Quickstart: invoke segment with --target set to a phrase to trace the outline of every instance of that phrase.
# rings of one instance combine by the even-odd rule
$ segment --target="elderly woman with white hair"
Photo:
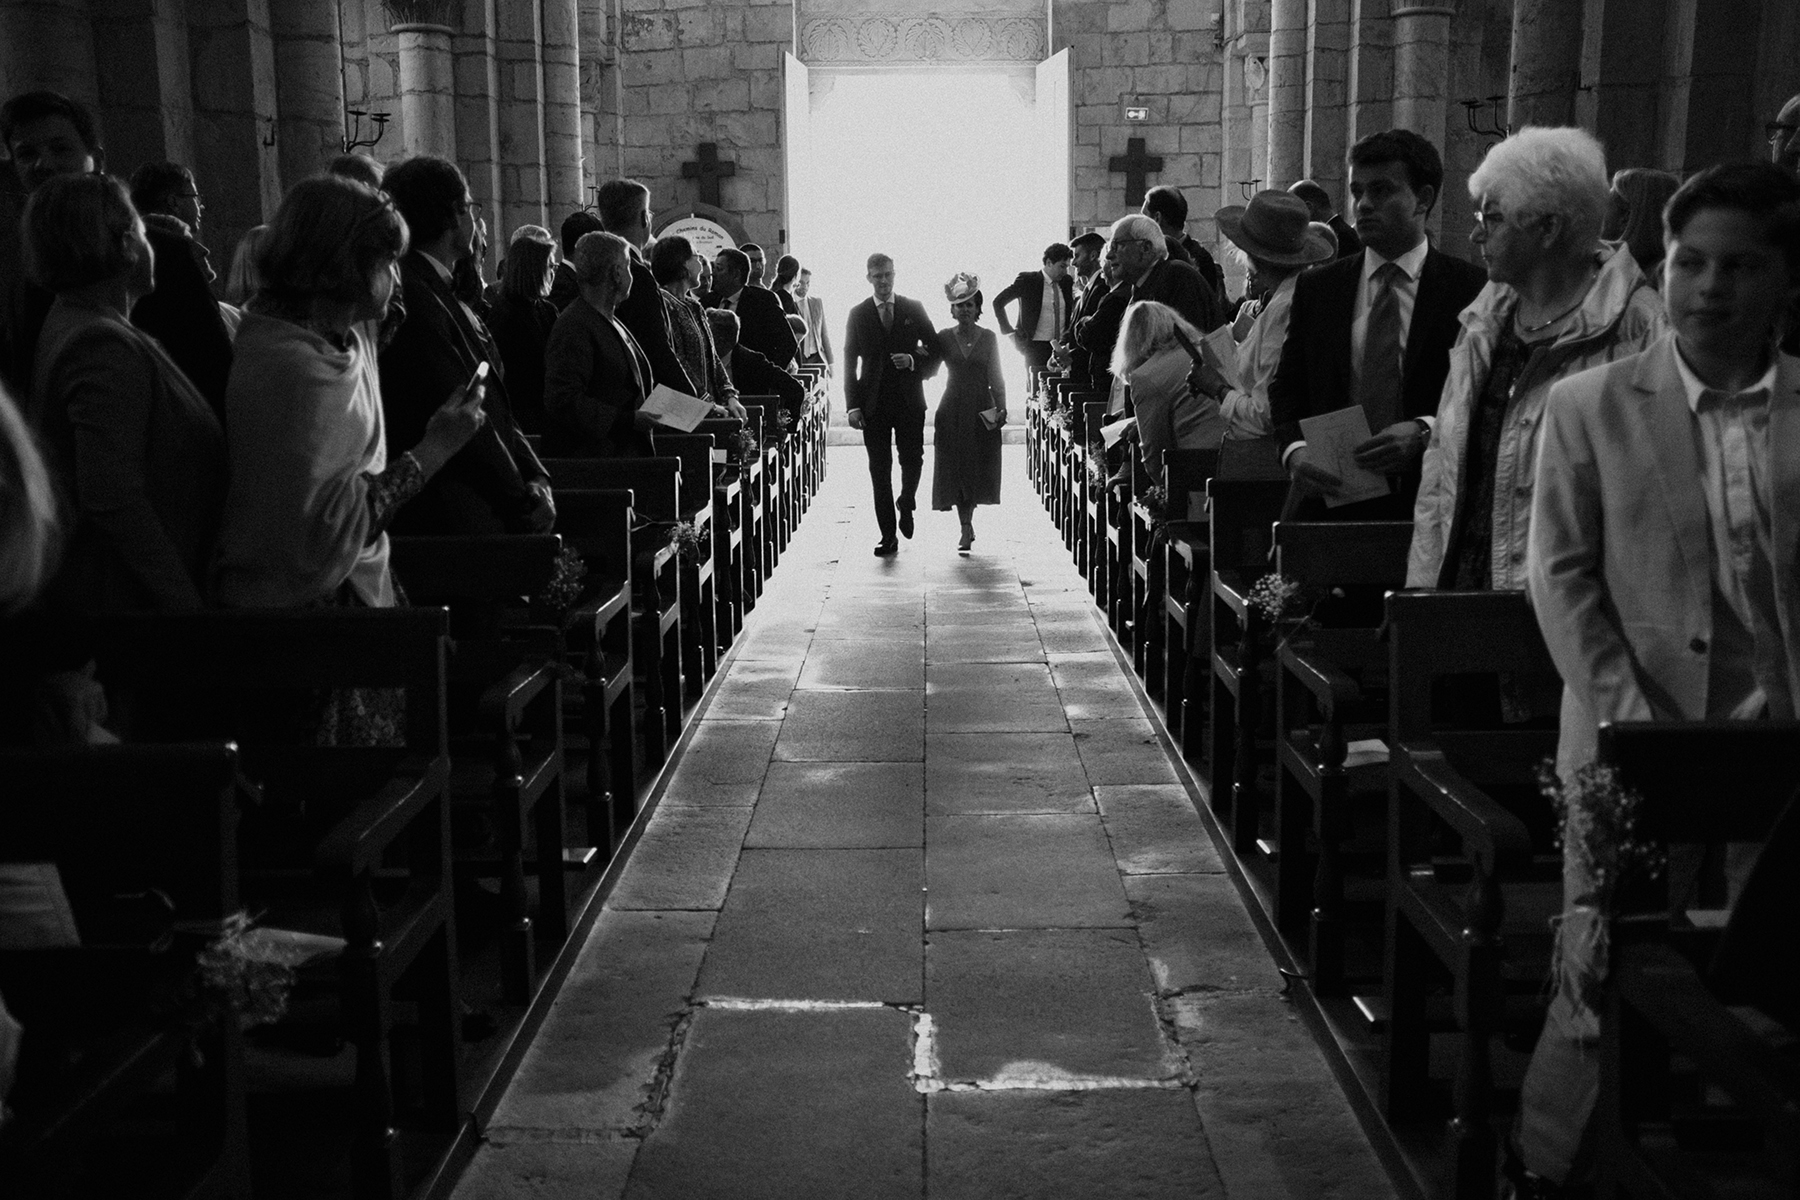
[[[1216,448],[1226,434],[1227,422],[1216,399],[1194,393],[1188,386],[1188,374],[1194,362],[1190,347],[1197,349],[1201,333],[1170,307],[1152,300],[1131,303],[1124,315],[1111,366],[1112,375],[1130,386],[1142,465],[1154,482],[1162,479],[1164,450]]]
[[[1472,590],[1522,589],[1537,435],[1552,383],[1562,378],[1636,353],[1650,345],[1667,328],[1661,303],[1627,246],[1599,240],[1610,197],[1603,148],[1582,129],[1526,127],[1493,147],[1468,182],[1477,209],[1471,239],[1484,253],[1490,281],[1464,312],[1422,469],[1407,578],[1408,587]]]

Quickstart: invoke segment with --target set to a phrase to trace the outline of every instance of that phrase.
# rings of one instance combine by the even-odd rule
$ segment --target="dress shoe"
[[[910,540],[914,534],[914,515],[911,509],[898,512],[898,527],[900,534]]]
[[[887,557],[897,554],[898,548],[897,539],[887,538],[879,542],[873,551],[876,556]]]
[[[970,550],[975,537],[972,526],[964,525],[958,547],[959,552],[966,553]]]

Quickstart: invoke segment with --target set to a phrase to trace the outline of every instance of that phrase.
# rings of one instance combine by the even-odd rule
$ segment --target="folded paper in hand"
[[[1109,450],[1118,443],[1128,430],[1136,425],[1136,417],[1130,417],[1102,425],[1100,429],[1104,448]]]
[[[710,414],[712,406],[706,401],[659,384],[644,401],[640,410],[659,426],[683,432],[691,432]]]
[[[1238,379],[1237,345],[1230,325],[1224,325],[1205,335],[1201,341],[1201,351],[1208,362],[1231,386],[1236,386]]]
[[[1357,464],[1354,457],[1355,448],[1370,439],[1371,435],[1364,410],[1359,406],[1352,406],[1300,420],[1308,462],[1340,478],[1340,486],[1325,496],[1326,507],[1330,508],[1389,494],[1389,485],[1386,478]]]

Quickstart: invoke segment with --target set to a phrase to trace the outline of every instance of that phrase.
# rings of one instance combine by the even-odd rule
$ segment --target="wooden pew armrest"
[[[503,678],[485,689],[478,704],[478,715],[482,728],[512,731],[523,718],[527,706],[556,679],[556,666],[545,661],[527,661],[516,666]]]
[[[1362,698],[1360,686],[1330,659],[1306,649],[1282,646],[1279,657],[1282,667],[1291,677],[1315,697],[1328,720]]]
[[[1531,839],[1522,821],[1461,775],[1431,743],[1407,743],[1394,748],[1399,768],[1397,776],[1403,787],[1408,787],[1457,833],[1467,848],[1485,853],[1490,863],[1499,855],[1528,855],[1531,851]]]
[[[392,779],[374,796],[360,804],[336,824],[315,850],[315,864],[320,871],[331,876],[356,876],[378,867],[384,852],[448,786],[449,764],[448,757],[427,758],[411,755],[399,764]]]

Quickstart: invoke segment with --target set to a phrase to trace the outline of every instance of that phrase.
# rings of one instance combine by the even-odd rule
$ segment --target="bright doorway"
[[[791,250],[812,273],[812,292],[824,300],[833,346],[841,348],[847,312],[869,294],[864,265],[870,252],[883,251],[896,259],[898,292],[921,301],[938,329],[951,324],[942,286],[957,271],[979,274],[988,303],[982,324],[997,331],[991,299],[1021,271],[1038,268],[1046,245],[1068,239],[1070,135],[1066,52],[1037,67],[951,68],[813,73],[792,57],[788,61],[788,186]],[[1009,393],[1023,382],[1022,362],[1007,346]],[[942,385],[927,387],[934,400]]]

